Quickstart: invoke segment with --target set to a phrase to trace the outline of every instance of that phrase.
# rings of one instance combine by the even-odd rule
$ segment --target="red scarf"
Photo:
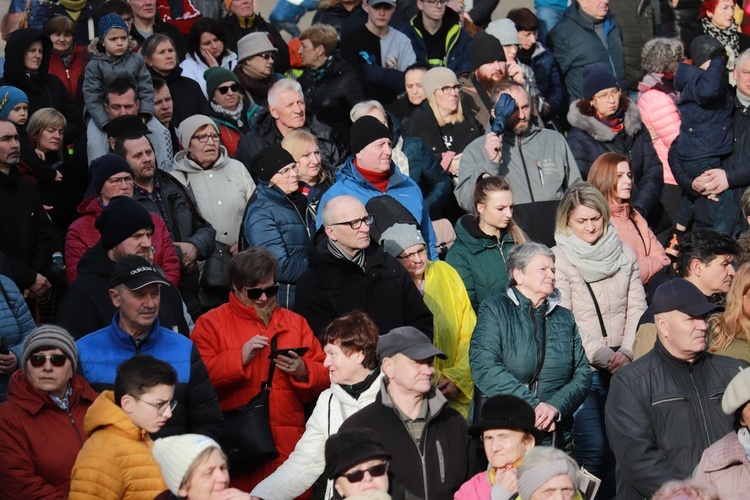
[[[622,133],[624,129],[624,124],[623,113],[620,111],[611,117],[607,118],[602,116],[597,112],[595,110],[595,117],[600,121],[609,127],[616,135]]]
[[[384,194],[387,188],[390,172],[381,173],[363,169],[358,166],[355,159],[353,163],[356,169],[363,177],[380,191]]]

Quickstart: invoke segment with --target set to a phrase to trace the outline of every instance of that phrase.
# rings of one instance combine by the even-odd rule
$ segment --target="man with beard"
[[[127,161],[134,173],[134,185],[133,198],[145,206],[149,211],[158,215],[165,221],[181,264],[181,279],[179,289],[190,314],[195,320],[200,313],[201,305],[198,298],[199,284],[199,274],[197,261],[205,259],[214,252],[216,231],[200,214],[192,197],[185,187],[171,175],[156,168],[153,149],[147,137],[142,134],[119,137],[115,144],[115,153],[122,157]]]
[[[520,84],[506,79],[495,87],[491,101],[491,115],[494,119],[494,104],[501,94],[509,94],[515,101],[516,106],[512,115],[506,120],[505,133],[498,135],[490,131],[486,135],[475,140],[465,149],[461,160],[457,184],[453,191],[461,207],[472,213],[474,209],[474,190],[477,178],[484,172],[505,176],[513,187],[514,207],[514,219],[532,240],[550,246],[554,246],[555,214],[557,205],[565,190],[571,185],[582,179],[574,157],[564,137],[557,132],[542,128],[531,122],[531,112],[528,94]]]

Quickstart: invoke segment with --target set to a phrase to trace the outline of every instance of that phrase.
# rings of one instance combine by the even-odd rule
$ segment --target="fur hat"
[[[63,328],[55,325],[48,324],[35,328],[25,340],[22,352],[21,369],[26,373],[26,367],[29,357],[40,350],[47,348],[58,348],[70,359],[73,372],[77,371],[78,356],[76,343],[72,336]]]
[[[421,82],[426,98],[430,98],[437,90],[443,87],[458,84],[458,80],[455,73],[450,69],[443,67],[435,67],[424,73],[422,77]]]
[[[379,457],[390,459],[391,455],[385,451],[376,433],[368,428],[353,428],[333,434],[325,441],[325,461],[326,467],[325,474],[329,479],[334,480],[347,470],[360,463]]]
[[[206,448],[215,448],[221,451],[220,445],[209,437],[203,435],[191,433],[171,436],[158,439],[154,442],[152,451],[154,458],[160,466],[165,482],[170,491],[175,495],[179,495],[179,489],[194,461]]]

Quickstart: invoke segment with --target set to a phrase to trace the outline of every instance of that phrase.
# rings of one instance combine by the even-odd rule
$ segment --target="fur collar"
[[[567,118],[571,126],[578,128],[586,132],[599,142],[609,142],[613,140],[616,134],[606,125],[594,117],[583,115],[577,107],[578,100],[571,103]],[[624,118],[624,128],[626,135],[633,136],[641,130],[642,126],[641,116],[637,106],[632,101]]]

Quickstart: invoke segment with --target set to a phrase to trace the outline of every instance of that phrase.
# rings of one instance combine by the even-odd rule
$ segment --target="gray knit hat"
[[[380,243],[383,247],[385,252],[396,258],[400,255],[407,249],[415,245],[420,244],[425,245],[425,242],[420,231],[414,225],[408,224],[397,223],[384,231],[381,236]]]
[[[519,45],[520,43],[517,29],[514,23],[510,19],[505,18],[501,19],[497,19],[491,22],[487,27],[485,31],[499,40],[502,45]]]
[[[209,437],[197,434],[182,434],[158,439],[154,442],[152,451],[154,458],[160,466],[165,482],[171,492],[175,495],[179,495],[179,489],[188,471],[197,457],[207,448],[215,448],[221,451],[220,445]]]
[[[34,353],[44,349],[57,348],[61,350],[71,361],[73,373],[77,370],[78,357],[76,344],[73,338],[64,328],[54,325],[43,325],[35,329],[30,333],[25,342],[22,353],[21,367],[25,374],[28,359]]]
[[[443,87],[457,84],[458,80],[456,74],[448,68],[442,67],[436,67],[425,72],[421,79],[421,84],[427,98],[431,97],[437,90]]]
[[[216,130],[216,125],[212,118],[204,115],[194,115],[181,122],[177,130],[178,138],[184,150],[188,150],[190,141],[196,131],[207,125],[212,125]]]
[[[534,492],[551,479],[559,475],[568,475],[571,479],[575,488],[578,489],[578,467],[575,461],[560,450],[555,448],[542,446],[533,448],[525,454],[521,465],[518,470],[518,493],[520,498],[531,498]]]
[[[270,52],[277,52],[278,50],[271,42],[267,33],[263,32],[253,32],[242,37],[237,43],[238,51],[238,62],[241,62],[253,56]]]

